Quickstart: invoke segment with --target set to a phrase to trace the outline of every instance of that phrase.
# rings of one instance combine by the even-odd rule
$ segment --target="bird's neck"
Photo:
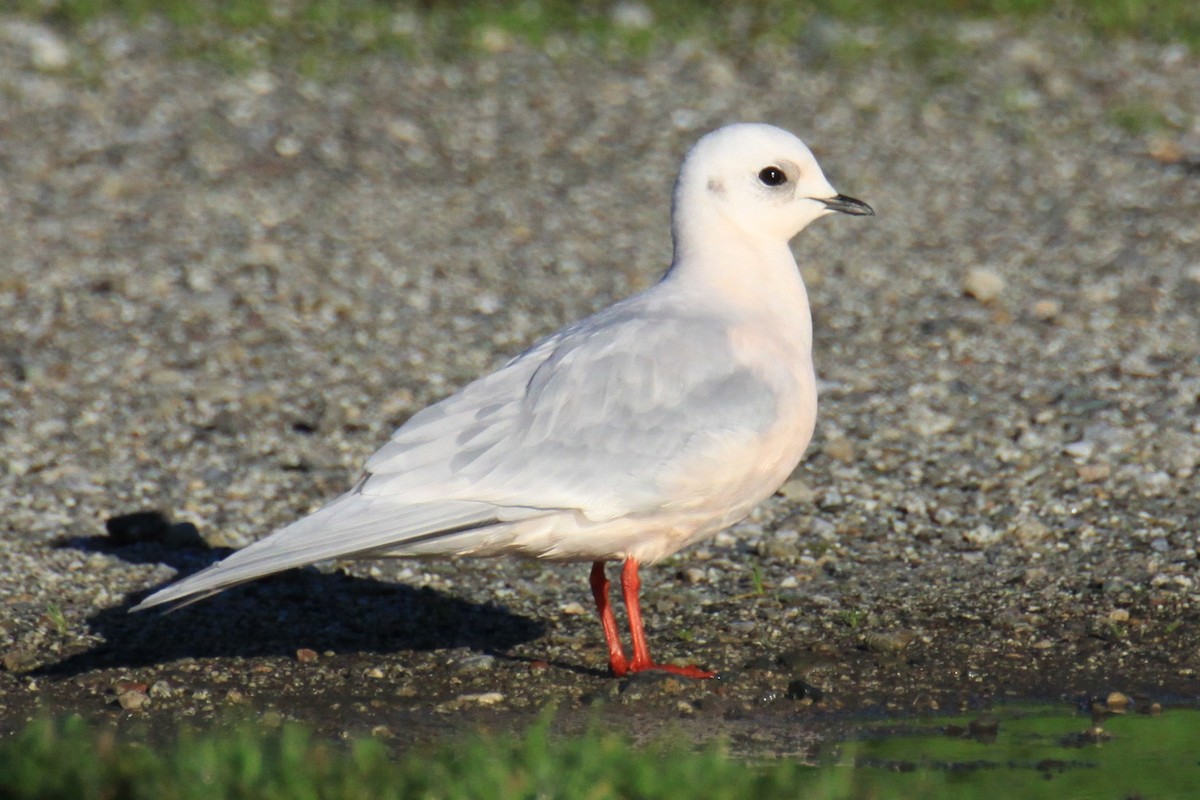
[[[757,314],[774,312],[780,319],[807,327],[811,325],[807,293],[794,257],[786,242],[764,237],[753,237],[718,215],[689,215],[689,224],[676,226],[674,232],[674,257],[666,279],[679,282],[726,307]]]

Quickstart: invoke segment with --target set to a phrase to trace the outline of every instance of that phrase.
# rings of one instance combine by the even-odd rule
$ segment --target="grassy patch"
[[[709,3],[698,0],[644,0],[637,2],[534,0],[513,3],[496,0],[14,0],[17,11],[53,24],[79,26],[110,14],[138,23],[152,17],[166,21],[181,49],[193,53],[223,53],[235,62],[290,56],[301,62],[317,53],[350,54],[387,48],[442,56],[502,49],[518,40],[542,47],[557,42],[586,40],[603,49],[643,52],[657,44],[691,38],[734,53],[767,41],[795,43],[817,18],[891,26],[910,23],[924,29],[937,20],[972,18],[1035,18],[1041,16],[1068,16],[1107,35],[1144,37],[1185,42],[1200,48],[1200,4],[1192,0],[920,0],[899,4],[884,0],[800,0],[757,0]],[[946,44],[932,40],[925,49],[936,55]]]
[[[1146,102],[1136,102],[1117,105],[1109,109],[1108,114],[1113,123],[1131,135],[1136,135],[1163,130],[1169,126],[1168,121],[1164,114],[1151,104]]]
[[[1114,716],[1097,729],[1086,716],[1052,710],[1001,709],[995,716],[883,723],[866,737],[827,748],[820,767],[784,761],[747,765],[714,748],[697,751],[675,746],[636,747],[622,737],[595,732],[581,737],[556,736],[544,720],[522,735],[473,736],[432,749],[395,754],[382,742],[371,738],[336,744],[319,741],[297,725],[267,730],[247,724],[208,734],[182,733],[174,744],[153,747],[117,740],[111,732],[93,730],[77,718],[37,722],[10,739],[0,739],[0,797],[13,800],[100,800],[104,798],[183,800],[219,798],[259,800],[495,798],[695,800],[875,798],[938,798],[1189,797],[1200,791],[1200,767],[1193,748],[1200,712],[1179,710],[1156,716]]]
[[[478,737],[428,753],[409,753],[393,758],[385,744],[373,739],[357,740],[343,747],[319,742],[298,726],[285,726],[275,733],[244,725],[222,734],[183,734],[175,745],[156,751],[134,744],[117,742],[111,734],[95,733],[77,718],[58,722],[40,721],[9,742],[0,741],[0,796],[14,800],[64,798],[83,800],[120,797],[135,800],[200,800],[246,798],[269,800],[428,798],[564,798],[729,798],[782,798],[800,768],[792,765],[757,771],[712,751],[687,753],[658,750],[639,752],[621,738],[600,734],[571,738],[552,737],[546,724],[537,725],[522,737]]]

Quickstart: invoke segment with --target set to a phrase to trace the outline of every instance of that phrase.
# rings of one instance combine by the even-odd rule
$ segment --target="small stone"
[[[162,698],[168,698],[176,694],[176,691],[170,683],[164,680],[160,680],[153,683],[149,688],[148,693],[150,697],[155,699]]]
[[[492,706],[503,702],[504,696],[502,692],[493,691],[482,693],[461,695],[456,698],[455,702],[460,705],[466,705],[470,704],[484,706]]]
[[[992,545],[999,541],[1003,536],[1003,531],[1000,531],[987,524],[980,524],[974,528],[963,533],[963,538],[967,541],[975,545],[983,547]]]
[[[276,90],[277,86],[277,82],[273,75],[267,70],[257,70],[246,77],[245,82],[245,86],[256,95],[261,96],[265,96],[270,94]]]
[[[296,659],[301,663],[314,663],[320,658],[317,652],[308,648],[300,648],[295,652]]]
[[[494,668],[496,660],[494,656],[486,654],[477,654],[468,656],[458,660],[454,666],[454,672],[458,674],[471,674],[489,671]]]
[[[301,153],[303,149],[303,144],[297,137],[286,135],[278,138],[275,143],[274,148],[277,154],[285,158],[291,158]]]
[[[953,416],[935,411],[921,404],[914,404],[909,408],[908,419],[908,427],[914,433],[924,438],[932,438],[951,431],[956,424],[956,420]]]
[[[1130,618],[1130,614],[1127,609],[1117,608],[1109,612],[1108,617],[1109,621],[1117,623],[1121,623],[1128,622]]]
[[[801,479],[795,478],[786,482],[779,488],[778,493],[784,498],[790,502],[800,504],[808,504],[813,502],[817,496],[816,492]]]
[[[960,516],[952,509],[945,506],[941,506],[936,509],[933,514],[933,520],[936,524],[945,526],[954,523]]]
[[[560,613],[570,616],[574,616],[583,615],[587,613],[586,609],[579,603],[574,601],[571,601],[563,604],[560,608]]]
[[[649,7],[641,3],[631,2],[618,3],[612,10],[611,15],[612,22],[618,27],[633,30],[649,30],[655,25],[655,15]]]
[[[481,30],[478,36],[479,46],[486,52],[493,55],[497,55],[511,50],[515,44],[513,36],[507,31],[501,28],[493,26],[487,26]]]
[[[1053,299],[1043,299],[1036,302],[1032,309],[1032,314],[1035,319],[1045,322],[1055,319],[1061,314],[1062,308],[1061,303]]]
[[[33,666],[37,661],[36,654],[33,650],[17,648],[7,651],[0,659],[0,664],[6,672],[21,672]]]
[[[384,672],[378,667],[371,667],[364,672],[364,677],[371,679],[383,679],[385,676]]]
[[[1152,140],[1148,149],[1148,154],[1159,163],[1166,164],[1176,164],[1185,160],[1185,154],[1183,149],[1177,141],[1159,135]]]
[[[1096,464],[1084,464],[1077,467],[1077,474],[1081,481],[1085,483],[1095,483],[1103,481],[1110,477],[1112,470],[1110,464],[1098,463]]]
[[[691,567],[682,570],[679,574],[683,581],[689,584],[694,585],[704,582],[707,577],[706,572],[702,569],[695,567]]]
[[[832,459],[841,463],[848,464],[853,463],[856,458],[856,452],[851,442],[844,437],[835,437],[826,442],[823,449],[824,454]]]
[[[35,69],[47,72],[58,72],[68,67],[71,62],[71,55],[67,44],[51,29],[41,25],[21,23],[9,23],[6,27],[7,38],[14,42],[23,40],[27,44],[30,61]]]
[[[402,144],[415,145],[423,143],[425,138],[422,129],[414,122],[406,118],[397,117],[390,120],[385,127],[389,137]]]
[[[998,298],[1005,288],[1005,281],[999,274],[987,268],[981,267],[975,267],[968,271],[963,283],[963,289],[964,293],[982,303],[989,303]]]
[[[117,695],[118,702],[122,709],[130,711],[134,711],[139,710],[150,703],[151,699],[149,695],[144,688],[128,688]]]
[[[1160,470],[1143,472],[1137,476],[1136,481],[1139,492],[1144,496],[1151,497],[1165,496],[1171,493],[1171,487],[1172,481],[1170,475]]]
[[[1065,454],[1077,461],[1084,461],[1092,456],[1095,450],[1095,443],[1085,439],[1073,442],[1064,446],[1063,451]]]
[[[864,638],[864,642],[870,650],[880,653],[897,653],[905,650],[916,636],[910,631],[896,631],[894,632],[875,632],[867,634]]]
[[[1010,531],[1020,544],[1028,546],[1044,541],[1050,534],[1049,528],[1037,518],[1024,518],[1017,521]]]
[[[1110,712],[1117,714],[1122,714],[1127,712],[1131,703],[1130,698],[1121,692],[1114,691],[1109,694],[1105,701],[1105,705]]]

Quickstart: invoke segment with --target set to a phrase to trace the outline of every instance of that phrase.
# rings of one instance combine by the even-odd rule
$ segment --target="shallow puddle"
[[[1176,709],[1154,714],[1114,714],[1096,718],[1086,713],[1066,713],[1061,706],[1049,707],[1001,707],[983,715],[882,724],[865,728],[859,737],[823,748],[806,796],[848,798],[1047,798],[1080,800],[1200,798],[1200,710]]]

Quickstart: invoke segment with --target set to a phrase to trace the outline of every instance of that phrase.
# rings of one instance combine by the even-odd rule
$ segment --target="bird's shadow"
[[[464,647],[501,656],[516,645],[536,639],[544,633],[544,624],[495,604],[469,602],[439,591],[303,568],[255,581],[166,614],[157,609],[131,614],[128,610],[148,592],[88,617],[89,627],[104,640],[90,649],[37,670],[45,676],[71,677],[91,670],[148,666],[186,658],[292,656],[302,647],[318,651],[387,653]],[[169,547],[151,542],[115,546],[106,535],[61,540],[56,546],[113,555],[133,563],[169,564],[186,576],[216,562],[232,551],[223,548]]]

